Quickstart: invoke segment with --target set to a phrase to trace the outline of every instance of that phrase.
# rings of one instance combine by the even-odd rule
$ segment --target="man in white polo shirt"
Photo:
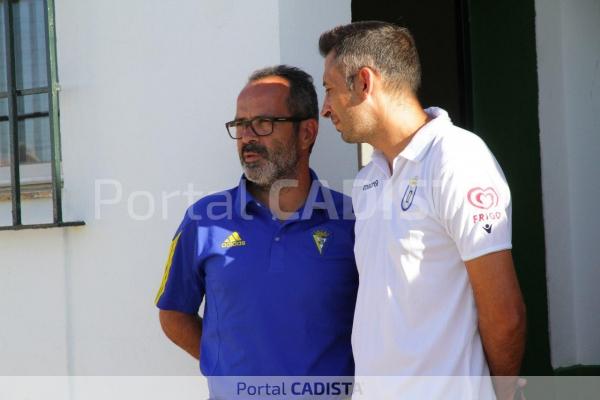
[[[370,143],[375,149],[372,161],[357,176],[353,191],[353,204],[357,215],[355,252],[360,281],[352,337],[357,376],[393,376],[480,377],[465,379],[431,379],[418,390],[428,398],[449,398],[448,386],[461,381],[460,398],[494,398],[490,372],[498,399],[513,399],[525,344],[525,310],[511,255],[511,198],[504,176],[491,152],[479,137],[453,125],[446,112],[438,108],[423,110],[416,95],[420,80],[419,57],[409,30],[387,23],[372,21],[340,26],[321,35],[318,48],[325,59],[324,85],[327,91],[321,115],[330,118],[347,143]],[[394,379],[376,388],[377,396],[369,395],[367,387],[362,389],[366,397],[394,398],[409,393],[406,380]]]

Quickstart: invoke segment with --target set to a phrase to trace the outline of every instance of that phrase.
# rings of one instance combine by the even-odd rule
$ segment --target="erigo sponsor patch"
[[[500,220],[503,216],[503,212],[499,211],[493,211],[491,212],[486,212],[475,214],[472,215],[473,224],[474,223],[487,222]]]

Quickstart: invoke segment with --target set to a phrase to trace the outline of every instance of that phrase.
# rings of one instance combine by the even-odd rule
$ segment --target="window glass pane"
[[[38,0],[20,0],[12,3],[15,50],[15,58],[16,80],[18,89],[28,89],[47,86],[46,39],[45,33],[44,8],[44,1]]]
[[[38,94],[34,95],[23,96],[18,98],[19,132],[19,141],[20,163],[23,164],[46,163],[51,162],[50,129],[48,111],[48,94]]]
[[[9,136],[9,131],[7,103],[7,98],[4,99],[0,99],[0,226],[7,226],[12,224],[12,205],[10,201],[11,186],[10,175]]]
[[[21,215],[23,224],[39,224],[52,222],[53,211],[50,182],[49,178],[51,173],[49,163],[43,164],[23,164],[20,166],[21,200]]]
[[[44,163],[40,164],[21,164],[20,169],[22,224],[32,224],[51,223],[53,212],[51,192],[49,184],[51,173],[51,168],[49,163]]]
[[[18,96],[17,103],[19,139],[19,148],[22,224],[39,224],[52,222],[52,202],[50,189],[48,185],[51,181],[50,146],[50,133],[48,111],[48,94],[43,94]]]
[[[0,168],[5,167],[10,165],[9,140],[9,134],[8,111],[8,101],[5,97],[4,99],[0,99]]]
[[[52,222],[52,200],[49,184],[51,180],[51,168],[50,131],[48,111],[48,94],[39,94],[35,95],[19,96],[17,100],[18,119],[20,174],[21,192],[22,224],[39,224]]]
[[[0,92],[7,92],[7,75],[6,50],[5,46],[6,42],[5,37],[5,33],[4,1],[0,0]]]

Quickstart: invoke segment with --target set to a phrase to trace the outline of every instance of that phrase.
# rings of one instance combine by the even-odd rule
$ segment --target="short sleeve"
[[[441,166],[438,184],[434,186],[433,196],[438,215],[447,232],[454,241],[463,261],[467,261],[494,252],[511,248],[511,195],[503,173],[494,157],[482,141],[478,140],[454,155],[451,154],[445,158],[445,163]]]
[[[184,221],[174,236],[171,244],[164,271],[162,282],[155,300],[157,307],[164,310],[173,310],[191,314],[197,313],[205,293],[204,277],[200,269],[200,258],[198,252],[198,229],[194,221]]]

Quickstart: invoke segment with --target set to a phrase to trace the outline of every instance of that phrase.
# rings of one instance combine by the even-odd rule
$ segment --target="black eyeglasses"
[[[258,116],[251,119],[237,119],[226,123],[225,126],[229,135],[233,139],[241,139],[244,131],[249,126],[256,136],[265,136],[270,135],[273,131],[275,122],[292,122],[296,123],[307,119],[308,118],[296,117],[274,117]]]

